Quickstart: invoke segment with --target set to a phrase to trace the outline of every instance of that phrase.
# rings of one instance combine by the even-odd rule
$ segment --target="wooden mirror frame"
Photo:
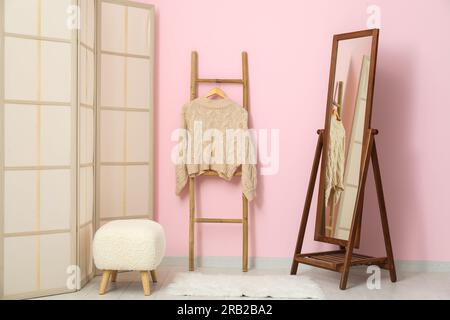
[[[365,171],[368,161],[365,161],[365,156],[364,152],[367,148],[370,132],[373,100],[375,79],[377,60],[379,29],[371,29],[360,31],[335,35],[334,34],[333,41],[329,81],[325,120],[325,129],[323,135],[323,149],[321,165],[317,210],[316,219],[314,240],[316,241],[338,245],[343,247],[347,246],[349,240],[345,240],[326,236],[321,232],[323,219],[323,212],[325,209],[325,201],[324,197],[325,187],[325,175],[328,150],[328,146],[331,110],[330,105],[332,104],[335,82],[336,67],[339,41],[372,36],[372,41],[369,76],[364,129],[363,145],[362,149],[360,174]],[[358,210],[362,210],[363,206],[359,206],[355,203],[353,215],[353,219],[357,216]],[[361,194],[364,195],[365,184],[360,184]],[[359,244],[359,237],[358,235],[355,247],[357,248]]]
[[[371,119],[375,73],[377,60],[378,30],[367,30],[334,36],[330,81],[325,126],[328,130],[317,130],[318,138],[306,196],[290,273],[292,275],[297,275],[299,263],[341,273],[339,289],[346,290],[350,268],[356,266],[366,266],[375,265],[382,269],[388,270],[391,282],[396,282],[397,278],[393,252],[390,235],[379,162],[375,140],[378,130],[371,128]],[[331,108],[329,108],[333,91],[338,44],[341,40],[358,38],[372,35],[371,65],[369,72],[368,90],[365,123],[365,131],[363,144],[361,172],[359,182],[359,186],[357,194],[356,205],[354,209],[349,239],[345,240],[328,237],[320,234],[322,212],[324,208],[324,178],[326,157],[321,157],[325,154],[328,139],[329,123]],[[380,217],[384,240],[386,256],[376,257],[353,252],[359,240],[363,210],[364,191],[369,165],[372,165],[378,201]],[[303,253],[302,249],[318,172],[320,164],[322,158],[322,166],[316,222],[315,240],[340,246],[340,249],[308,253]],[[318,219],[320,224],[316,224]]]

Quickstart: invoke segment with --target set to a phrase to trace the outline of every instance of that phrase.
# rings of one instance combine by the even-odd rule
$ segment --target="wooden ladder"
[[[196,218],[195,211],[195,177],[190,177],[189,180],[189,241],[189,271],[194,271],[195,265],[194,266],[195,226],[196,223],[235,223],[242,224],[243,228],[242,268],[243,272],[248,272],[248,201],[244,194],[242,194],[242,219],[203,218]],[[248,112],[249,106],[249,84],[248,61],[248,56],[246,52],[242,52],[242,79],[203,79],[198,77],[198,56],[197,52],[192,52],[191,59],[191,91],[190,95],[191,101],[198,97],[198,85],[202,83],[238,84],[243,86],[243,106]],[[218,177],[217,173],[213,171],[207,171],[202,176]],[[236,172],[234,176],[241,176],[243,172]]]

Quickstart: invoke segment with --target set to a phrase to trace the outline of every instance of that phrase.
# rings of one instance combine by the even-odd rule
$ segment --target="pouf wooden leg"
[[[148,271],[141,271],[141,280],[144,292],[145,295],[148,296],[151,294],[150,284]]]
[[[111,276],[111,282],[116,282],[117,278],[118,271],[112,271]]]
[[[112,271],[108,270],[104,270],[103,273],[101,282],[99,292],[100,296],[101,295],[105,294],[107,286],[108,286],[109,279],[111,275]]]
[[[152,270],[151,273],[151,275],[153,283],[157,283],[157,281],[156,270]]]

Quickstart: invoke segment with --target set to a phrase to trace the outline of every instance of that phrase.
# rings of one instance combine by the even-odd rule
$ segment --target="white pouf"
[[[165,236],[164,231],[161,225],[151,220],[118,220],[107,223],[96,232],[93,243],[93,256],[96,267],[101,270],[128,271],[151,271],[156,269],[162,261],[165,251]]]
[[[161,262],[165,251],[165,237],[163,228],[158,223],[148,220],[119,220],[110,222],[103,226],[96,232],[93,243],[93,255],[95,264],[98,269],[103,270],[102,279],[100,285],[99,294],[103,295],[106,291],[110,277],[112,282],[116,281],[118,271],[140,271],[142,284],[146,296],[150,295],[151,291],[149,280],[149,270],[154,283],[157,281],[155,271]]]

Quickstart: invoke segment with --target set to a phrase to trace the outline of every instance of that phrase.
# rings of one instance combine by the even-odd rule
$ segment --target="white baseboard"
[[[437,262],[435,261],[409,261],[397,260],[396,265],[397,271],[402,272],[450,272],[450,261]],[[209,256],[205,257],[196,257],[196,266],[214,268],[240,268],[242,265],[242,257],[220,257]],[[249,257],[249,268],[262,269],[283,269],[290,270],[292,259],[288,258],[253,257]],[[188,267],[188,258],[180,256],[174,256],[170,257],[165,257],[162,263],[163,266],[169,266]],[[305,265],[300,265],[304,269],[308,269],[313,267]]]
[[[219,268],[241,268],[242,264],[242,257],[232,257],[228,256],[224,257],[220,256],[208,256],[206,257],[196,257],[195,265],[200,267]],[[279,258],[257,257],[249,257],[248,267],[251,268],[261,269],[265,269],[290,268],[291,260],[287,258]],[[188,257],[175,257],[165,257],[161,265],[168,266],[177,266],[188,267]]]
[[[441,261],[443,262],[435,261],[405,261],[401,260],[396,262],[396,266],[400,271],[407,272],[450,272],[450,261]]]

